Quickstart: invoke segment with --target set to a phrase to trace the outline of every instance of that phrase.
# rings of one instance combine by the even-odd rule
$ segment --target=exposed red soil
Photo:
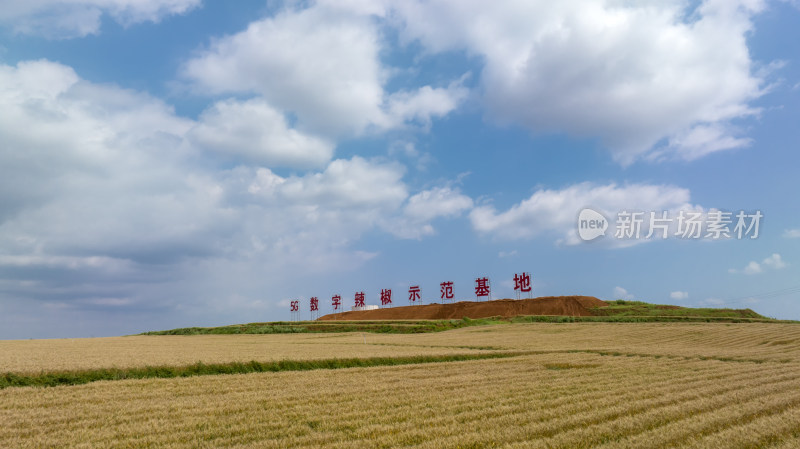
[[[355,311],[350,311],[322,316],[319,320],[388,320],[441,319],[482,318],[499,316],[504,317],[510,317],[524,315],[554,315],[577,316],[593,316],[589,308],[607,306],[606,302],[592,296],[559,296],[557,297],[542,297],[522,300],[504,299],[481,302],[462,302],[442,304],[437,303],[421,305],[385,308],[373,310]]]

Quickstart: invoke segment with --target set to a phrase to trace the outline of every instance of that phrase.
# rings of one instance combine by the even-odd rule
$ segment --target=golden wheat
[[[125,368],[145,366],[176,365],[186,365],[201,361],[205,363],[220,363],[240,361],[310,360],[335,358],[403,356],[459,354],[479,351],[461,347],[390,345],[374,344],[374,334],[291,334],[235,335],[161,336],[139,336],[79,339],[0,341],[0,372],[29,373],[100,368]]]
[[[204,346],[207,352],[196,348],[191,361],[202,357],[265,359],[285,354],[360,356],[360,351],[381,351],[381,355],[410,354],[414,351],[466,351],[463,346],[496,346],[516,350],[535,350],[541,352],[505,359],[263,374],[100,382],[76,387],[0,389],[0,447],[290,447],[361,448],[418,446],[420,448],[459,448],[460,447],[548,448],[606,447],[606,448],[709,447],[709,448],[796,447],[800,441],[800,325],[765,324],[608,324],[608,323],[501,325],[421,335],[340,335],[137,337],[135,339],[104,339],[83,344],[91,348],[95,366],[84,360],[81,366],[106,367],[98,362],[102,354],[114,352],[102,343],[130,345],[139,357],[154,360],[146,349],[156,343],[166,347],[156,351],[163,361],[183,360],[174,352]],[[29,369],[55,366],[51,361],[16,363]],[[224,355],[225,342],[231,343],[229,354]]]

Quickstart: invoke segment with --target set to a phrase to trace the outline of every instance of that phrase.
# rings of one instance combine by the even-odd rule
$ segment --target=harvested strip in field
[[[121,369],[117,368],[74,371],[50,372],[38,374],[21,375],[10,373],[0,374],[0,388],[33,386],[40,387],[49,387],[84,384],[99,381],[153,378],[168,378],[226,374],[239,374],[290,371],[304,371],[320,369],[339,369],[357,367],[367,367],[446,362],[512,357],[524,354],[520,352],[486,352],[477,354],[461,354],[433,356],[396,357],[307,360],[287,360],[272,362],[235,362],[223,364],[205,364],[200,362],[186,366],[163,366]]]
[[[43,371],[57,372],[103,368],[127,368],[151,366],[177,366],[194,364],[199,361],[207,364],[216,363],[245,362],[252,360],[267,361],[328,359],[334,358],[408,357],[420,355],[443,355],[479,352],[482,348],[449,347],[440,345],[387,347],[375,344],[374,334],[278,334],[274,335],[209,335],[187,336],[140,336],[79,339],[0,341],[0,373],[37,374]]]

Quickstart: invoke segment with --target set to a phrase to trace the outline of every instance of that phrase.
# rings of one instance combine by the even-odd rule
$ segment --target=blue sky
[[[494,298],[513,297],[513,274],[531,271],[535,296],[579,294],[690,306],[749,307],[768,316],[800,320],[800,183],[797,179],[800,105],[800,4],[779,0],[500,2],[462,1],[317,1],[86,0],[68,1],[3,2],[0,12],[0,339],[121,335],[156,329],[290,319],[289,302],[298,298],[305,318],[310,296],[319,296],[322,312],[330,312],[330,296],[340,293],[349,307],[356,291],[365,291],[368,304],[378,304],[381,288],[392,288],[396,303],[404,304],[409,285],[421,285],[424,302],[439,300],[439,282],[454,281],[457,299],[474,299],[474,278],[491,277]],[[717,212],[762,212],[758,238],[679,238],[674,221],[667,239],[616,239],[621,211],[696,213],[705,223]],[[579,237],[577,219],[584,207],[600,212],[610,225],[606,235],[587,242]]]

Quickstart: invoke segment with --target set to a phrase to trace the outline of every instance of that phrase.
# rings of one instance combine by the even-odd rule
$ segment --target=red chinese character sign
[[[533,276],[528,272],[514,273],[514,289],[518,299],[525,294],[531,298]],[[492,301],[492,285],[489,277],[476,277],[474,286],[475,296],[479,302],[482,297]],[[440,297],[442,303],[453,302],[455,298],[453,281],[445,281],[440,283]],[[408,288],[408,300],[410,305],[421,304],[422,302],[420,285],[413,285]],[[354,293],[354,305],[353,310],[362,310],[379,307],[374,305],[367,306],[364,291]],[[311,320],[319,319],[321,312],[319,298],[315,296],[309,298],[309,308]],[[389,307],[394,305],[392,289],[386,288],[380,290],[380,307]],[[340,294],[332,295],[331,302],[332,314],[340,314],[346,306]],[[296,300],[289,301],[293,320],[300,320],[300,301]]]
[[[453,289],[453,282],[448,281],[440,283],[441,293],[441,298],[443,303],[446,300],[451,300],[454,298]]]
[[[523,273],[514,275],[514,289],[517,293],[517,298],[519,299],[521,293],[528,293],[528,297],[530,297],[531,287],[531,283],[532,279],[530,273],[524,272]]]
[[[415,286],[410,286],[409,289],[409,302],[413,304],[417,301],[421,301],[420,292],[421,291],[419,286]]]
[[[391,306],[392,302],[392,293],[391,289],[382,289],[381,292],[381,296],[380,300],[381,302],[381,306]]]
[[[354,300],[356,309],[357,308],[361,308],[365,307],[365,296],[363,292],[359,292],[355,293],[355,298]]]
[[[475,293],[478,300],[482,297],[486,297],[487,299],[491,299],[491,291],[490,282],[488,278],[485,277],[481,278],[477,278],[475,281]]]

